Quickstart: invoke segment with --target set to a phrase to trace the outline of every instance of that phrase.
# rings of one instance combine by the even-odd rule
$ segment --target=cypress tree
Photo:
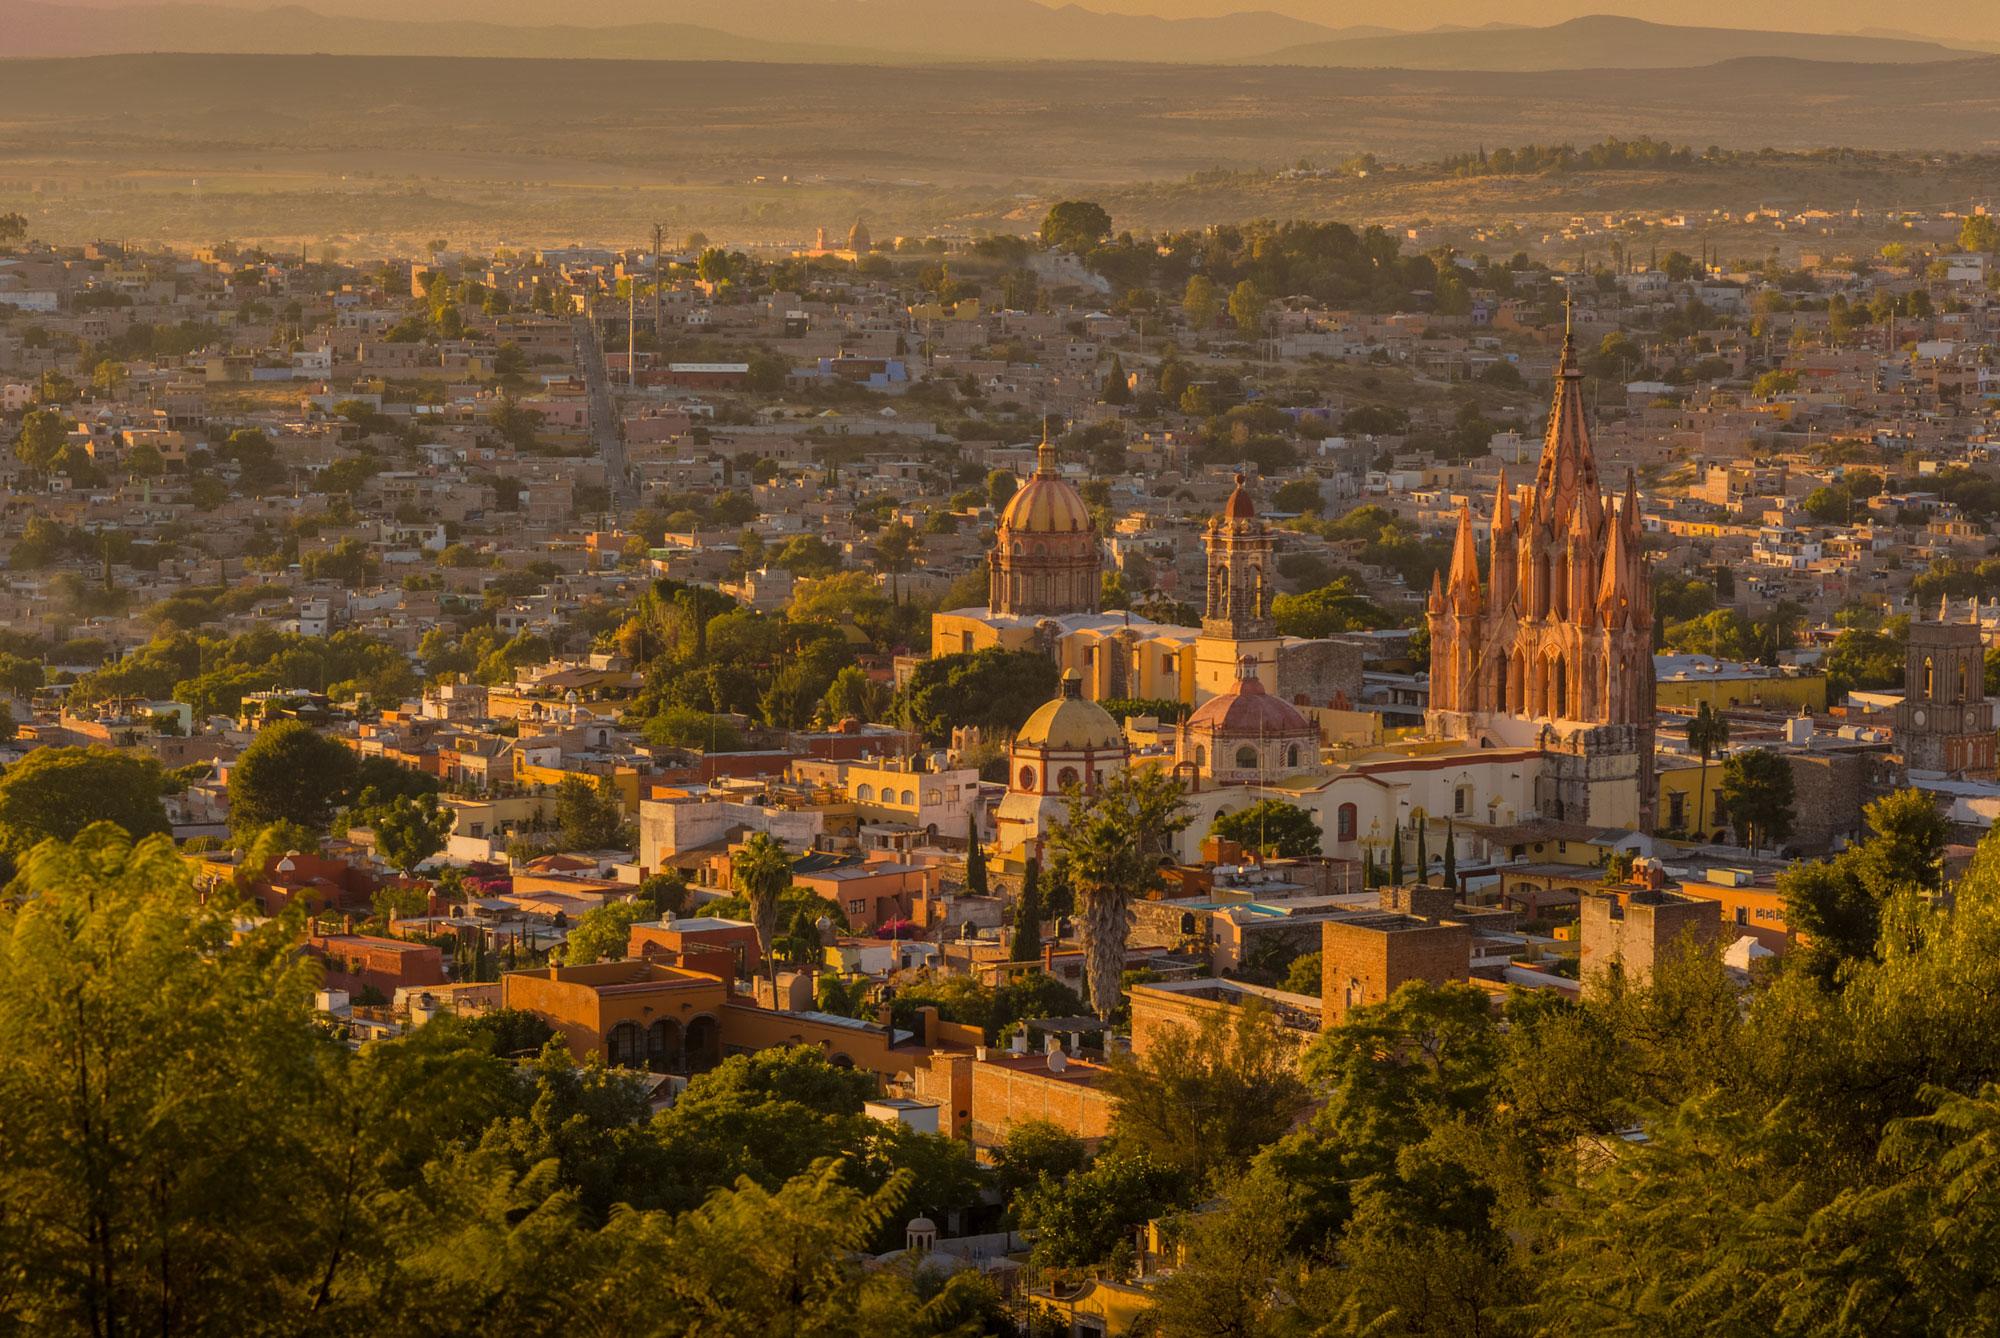
[[[1389,881],[1392,886],[1401,886],[1404,882],[1404,860],[1402,842],[1403,837],[1400,819],[1393,824],[1389,872]]]
[[[1428,880],[1428,860],[1427,839],[1428,820],[1414,823],[1417,847],[1417,879],[1421,882]]]
[[[1455,857],[1455,842],[1453,838],[1453,822],[1449,817],[1447,821],[1446,844],[1444,855],[1444,886],[1455,893],[1457,889],[1457,877]]]
[[[1015,909],[1014,934],[1011,953],[1012,961],[1023,962],[1037,960],[1041,955],[1041,899],[1039,885],[1039,862],[1031,857],[1026,865],[1022,887]]]
[[[978,836],[976,819],[968,817],[968,852],[966,862],[966,880],[969,894],[985,897],[989,893],[986,863],[983,849]]]
[[[1372,846],[1365,850],[1366,861],[1365,868],[1365,887],[1373,889],[1379,885],[1379,874]]]

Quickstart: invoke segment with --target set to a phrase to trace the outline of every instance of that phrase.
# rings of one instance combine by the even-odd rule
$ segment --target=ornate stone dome
[[[1052,448],[1045,443],[1037,470],[1007,503],[998,522],[998,530],[1008,534],[1084,534],[1094,529],[1094,521],[1079,491],[1055,472]]]
[[[1081,696],[1081,676],[1073,669],[1063,673],[1060,695],[1039,708],[1030,716],[1016,736],[1015,748],[1054,752],[1107,752],[1121,750],[1125,745],[1123,733],[1116,721],[1100,706]]]

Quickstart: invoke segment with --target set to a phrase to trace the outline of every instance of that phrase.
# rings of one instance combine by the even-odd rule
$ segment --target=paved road
[[[577,316],[573,321],[578,365],[586,379],[591,432],[603,460],[614,513],[636,505],[637,495],[628,471],[625,450],[611,393],[609,375],[593,322],[588,316]]]

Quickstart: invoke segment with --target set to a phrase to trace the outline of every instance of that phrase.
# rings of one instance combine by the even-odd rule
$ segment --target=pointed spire
[[[1441,572],[1434,569],[1433,576],[1433,583],[1428,602],[1428,609],[1431,614],[1441,614],[1444,607],[1444,597]]]
[[[1057,451],[1049,436],[1047,416],[1044,412],[1042,439],[1037,452],[1037,466],[1036,475],[1041,476],[1054,476],[1058,471]]]
[[[1474,534],[1469,502],[1462,501],[1451,568],[1450,587],[1454,603],[1460,613],[1476,610],[1479,601],[1480,585]]]
[[[1559,363],[1559,373],[1566,374],[1575,368],[1574,348],[1573,304],[1574,289],[1565,283],[1564,300],[1564,338]]]
[[[1513,515],[1512,502],[1504,465],[1499,472],[1493,523],[1492,529],[1495,534],[1511,534],[1513,530]]]
[[[1636,540],[1640,533],[1638,495],[1636,489],[1636,470],[1628,467],[1628,478],[1621,513],[1621,518],[1630,538]]]
[[[1940,610],[1938,620],[1941,624],[1950,622],[1949,607],[1949,599],[1948,594],[1941,597]]]
[[[1629,565],[1625,540],[1625,526],[1620,524],[1610,526],[1599,585],[1597,605],[1605,626],[1618,626],[1629,622],[1631,611],[1631,592],[1628,587]]]
[[[1581,390],[1582,372],[1577,368],[1574,349],[1573,308],[1566,293],[1565,340],[1554,380],[1551,409],[1535,482],[1535,513],[1538,523],[1567,527],[1570,511],[1580,493],[1599,490],[1596,462],[1587,429]]]

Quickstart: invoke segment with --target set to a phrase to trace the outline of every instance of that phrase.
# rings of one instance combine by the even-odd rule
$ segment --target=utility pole
[[[664,242],[662,225],[656,221],[654,229],[654,244],[653,267],[655,332],[656,346],[664,346],[664,305],[662,281],[663,262],[662,255]]]
[[[628,389],[636,387],[636,274],[628,277]]]

